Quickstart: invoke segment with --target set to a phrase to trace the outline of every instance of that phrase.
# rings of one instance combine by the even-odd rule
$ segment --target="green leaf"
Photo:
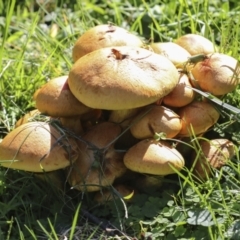
[[[183,225],[180,225],[176,227],[174,233],[175,237],[179,237],[184,235],[187,230]]]
[[[189,218],[187,220],[188,223],[192,225],[199,225],[208,227],[214,225],[215,223],[213,222],[211,213],[206,209],[207,210],[192,210],[188,211],[188,214]]]
[[[186,215],[183,211],[179,212],[181,211],[175,211],[172,216],[173,221],[177,224],[181,222],[184,222],[186,219]]]

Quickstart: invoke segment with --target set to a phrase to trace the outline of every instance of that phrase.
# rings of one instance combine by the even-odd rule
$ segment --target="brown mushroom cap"
[[[39,111],[52,117],[59,117],[61,123],[65,128],[69,129],[76,134],[81,134],[83,131],[80,119],[81,115],[92,111],[92,109],[86,106],[76,99],[70,90],[67,82],[68,76],[60,76],[62,77],[55,78],[51,80],[45,84],[39,89],[35,92],[34,97],[35,103],[36,101],[36,106]]]
[[[192,86],[187,75],[182,73],[179,73],[179,81],[175,88],[167,95],[164,97],[163,98],[163,103],[168,106],[173,107],[181,107],[185,106],[193,101],[195,97],[195,93],[191,87],[193,87]]]
[[[78,147],[75,140],[69,137],[63,137],[60,132],[56,131],[58,130],[48,123],[42,122],[30,122],[22,125],[16,128],[6,135],[0,144],[0,154],[1,166],[5,167],[34,172],[51,171],[60,169],[64,168],[74,162],[78,156]]]
[[[215,53],[213,54],[209,54],[207,59],[203,61],[199,62],[191,68],[191,72],[195,80],[202,90],[213,94],[217,96],[226,94],[232,91],[236,88],[239,83],[239,79],[240,73],[239,69],[237,69],[238,65],[237,59],[227,55],[219,53]]]
[[[112,141],[121,133],[121,128],[116,124],[108,122],[103,122],[88,130],[82,137],[82,141],[79,142],[79,146],[80,154],[78,159],[76,160],[71,168],[67,169],[68,173],[67,172],[68,180],[69,184],[78,190],[83,191],[96,191],[100,190],[104,186],[108,186],[112,184],[116,178],[122,175],[127,170],[123,163],[123,153],[115,152]]]
[[[140,47],[144,44],[143,43],[139,37],[129,32],[123,28],[109,24],[102,24],[104,25],[99,25],[92,28],[87,31],[82,35],[79,37],[75,44],[73,48],[72,55],[74,62],[75,62],[81,57],[91,52],[101,48],[117,46],[133,46]]]
[[[150,45],[154,52],[159,54],[163,55],[169,59],[175,66],[180,67],[184,65],[188,60],[189,57],[191,57],[191,54],[185,49],[179,45],[173,42],[156,42],[158,43],[153,43]]]
[[[69,76],[62,76],[50,80],[34,93],[34,101],[35,99],[37,109],[42,113],[46,114],[53,117],[68,117],[77,116],[85,113],[90,111],[91,109],[83,104],[77,100],[71,92],[69,88],[67,80]]]
[[[70,89],[76,98],[88,107],[110,110],[131,109],[147,105],[156,101],[169,93],[176,85],[178,81],[178,72],[176,68],[169,59],[163,56],[142,48],[124,46],[111,48],[113,47],[99,49],[84,56],[75,63],[70,71],[68,81]]]
[[[186,34],[182,36],[175,40],[175,43],[179,45],[185,49],[192,55],[205,54],[205,55],[216,52],[215,51],[215,47],[213,43],[208,39],[200,35],[196,34]]]
[[[182,125],[180,117],[172,110],[162,106],[152,105],[154,106],[149,106],[145,108],[132,120],[133,124],[130,129],[131,132],[134,137],[138,139],[144,139],[148,138],[153,137],[156,132],[159,133],[165,133],[167,138],[172,138],[176,136],[180,131],[182,127]]]
[[[201,153],[200,153],[199,157],[194,164],[193,173],[197,175],[202,180],[206,179],[212,175],[212,173],[211,168],[218,169],[219,169],[227,163],[235,154],[234,144],[229,140],[227,139],[214,139],[210,140],[201,140],[199,144],[201,149]],[[196,154],[194,153],[193,159],[196,158]]]
[[[212,126],[218,121],[220,114],[212,104],[208,102],[196,101],[194,101],[189,104],[181,108],[177,111],[177,113],[180,117],[182,120],[182,128],[177,136],[182,137],[188,137],[193,135],[193,132],[197,135],[204,133]]]
[[[145,139],[136,144],[127,151],[124,157],[124,163],[128,169],[138,172],[156,175],[165,175],[172,174],[176,173],[174,169],[178,170],[178,171],[182,169],[185,163],[183,158],[181,154],[173,147],[169,143],[162,141],[156,141],[152,139]]]
[[[33,119],[38,118],[36,117],[40,117],[40,113],[41,114],[39,110],[38,109],[34,109],[27,113],[16,122],[15,127],[15,128],[25,123],[33,121]]]

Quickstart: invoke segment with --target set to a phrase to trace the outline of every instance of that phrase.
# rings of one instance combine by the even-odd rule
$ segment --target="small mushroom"
[[[192,55],[205,54],[205,55],[210,54],[215,52],[216,48],[213,43],[208,39],[203,36],[196,34],[194,34],[190,33],[192,34],[187,34],[180,36],[177,40],[176,38],[175,43],[179,45],[185,49]]]
[[[40,117],[40,113],[41,114],[39,110],[38,109],[34,109],[27,113],[16,122],[15,127],[15,128],[25,123],[30,122],[34,120],[36,119],[34,118]]]
[[[46,114],[52,117],[60,118],[62,125],[77,134],[81,134],[83,131],[81,123],[81,115],[88,112],[92,111],[92,109],[86,106],[76,99],[70,90],[67,82],[68,76],[63,76],[52,79],[35,92],[34,97],[36,104],[37,109],[42,113]]]
[[[206,59],[194,65],[191,69],[191,73],[194,79],[194,82],[196,82],[202,90],[211,93],[216,96],[220,96],[228,93],[232,91],[236,88],[239,83],[239,79],[240,73],[238,60],[232,57],[225,54],[219,53],[208,54]]]
[[[156,42],[158,43],[153,43],[150,45],[154,52],[158,54],[164,55],[166,57],[177,67],[183,67],[186,62],[187,62],[189,57],[191,57],[191,54],[185,49],[179,45],[173,42]]]
[[[180,137],[189,137],[193,135],[193,134],[198,135],[203,134],[218,121],[220,115],[216,108],[210,103],[208,102],[198,101],[194,101],[189,104],[181,108],[177,111],[177,113],[180,117],[182,120],[182,127],[178,135]]]
[[[124,46],[133,46],[140,47],[144,44],[143,43],[139,37],[129,32],[125,29],[111,24],[101,24],[91,28],[80,36],[73,47],[72,56],[75,63],[79,58],[93,51],[97,50],[101,48],[109,47]]]
[[[144,139],[136,144],[128,150],[124,156],[123,160],[126,167],[131,170],[136,172],[164,176],[169,174],[173,174],[179,171],[183,168],[185,163],[183,158],[181,154],[173,147],[168,143],[164,141],[157,141],[153,139]]]
[[[21,125],[13,130],[7,134],[0,144],[0,163],[3,167],[16,169],[28,171],[33,172],[44,172],[52,171],[64,168],[70,165],[77,159],[78,155],[78,145],[74,139],[66,135],[62,135],[54,126],[49,123],[43,122],[30,122]]]
[[[123,128],[121,129],[126,129],[129,125],[133,118],[137,115],[141,108],[134,108],[134,109],[116,110],[111,111],[110,114],[108,121],[110,122],[117,123]]]
[[[226,139],[214,139],[210,140],[202,140],[199,142],[200,148],[200,152],[197,159],[196,158],[196,153],[194,153],[192,159],[195,160],[193,164],[193,172],[196,176],[202,180],[205,180],[213,175],[213,173],[212,169],[219,169],[227,163],[235,154],[235,150],[234,145],[230,140]]]
[[[121,128],[116,124],[108,122],[103,122],[96,125],[92,128],[82,135],[81,140],[78,145],[80,152],[79,158],[75,161],[73,165],[67,169],[67,178],[70,185],[74,188],[81,191],[88,191],[88,192],[100,190],[103,186],[109,186],[113,183],[116,178],[121,176],[126,172],[126,168],[123,163],[123,153],[115,151],[114,147],[114,143],[121,132]]]
[[[182,125],[180,117],[172,110],[163,106],[154,105],[150,105],[150,106],[145,107],[140,113],[133,118],[132,123],[133,123],[131,127],[130,126],[130,130],[133,136],[138,139],[144,139],[153,137],[156,132],[159,133],[164,133],[167,139],[168,138],[172,138],[176,136],[180,131],[182,127]]]
[[[175,88],[167,95],[164,97],[163,98],[163,104],[170,107],[182,107],[187,105],[193,101],[196,95],[192,88],[192,86],[187,75],[183,73],[179,73],[179,81]]]

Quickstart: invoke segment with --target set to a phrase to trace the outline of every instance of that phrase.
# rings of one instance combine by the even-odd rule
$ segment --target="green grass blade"
[[[46,235],[48,238],[48,240],[58,240],[56,238],[54,239],[50,233],[48,231],[41,223],[38,219],[37,222],[38,224],[42,230]]]
[[[75,213],[72,224],[70,233],[69,240],[73,240],[75,230],[77,225],[78,219],[80,213],[81,203],[79,203],[79,204],[75,212]]]
[[[37,240],[37,237],[32,229],[31,229],[26,225],[24,225],[25,227],[31,235],[33,239],[33,240]]]
[[[2,42],[0,48],[0,72],[2,68],[2,62],[4,50],[6,39],[7,39],[10,26],[12,17],[13,15],[14,8],[16,3],[16,0],[10,0],[6,2],[8,3],[7,4],[6,8],[7,16],[5,18],[5,25],[3,31],[3,35]]]

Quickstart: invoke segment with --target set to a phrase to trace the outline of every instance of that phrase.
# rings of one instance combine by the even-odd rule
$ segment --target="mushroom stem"
[[[82,134],[83,132],[83,130],[80,117],[79,116],[75,116],[73,117],[62,117],[61,116],[60,121],[62,125],[62,126],[72,131],[77,135]]]
[[[108,121],[115,123],[119,123],[120,125],[123,129],[127,128],[133,117],[139,112],[139,108],[135,108],[133,109],[115,110],[114,109],[111,113]]]

